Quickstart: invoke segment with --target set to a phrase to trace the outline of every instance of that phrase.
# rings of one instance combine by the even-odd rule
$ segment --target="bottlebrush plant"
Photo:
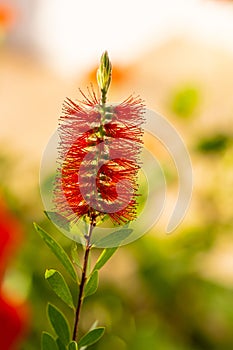
[[[99,271],[113,255],[124,238],[119,231],[102,238],[102,245],[97,245],[93,239],[93,233],[96,228],[101,226],[105,219],[109,218],[114,226],[125,226],[130,228],[130,223],[137,218],[138,194],[137,174],[140,168],[139,159],[142,147],[142,124],[144,120],[144,106],[141,99],[130,97],[118,105],[107,105],[107,94],[111,80],[112,68],[107,52],[104,52],[101,58],[100,65],[97,71],[97,79],[100,97],[91,89],[86,97],[81,91],[84,100],[75,102],[69,99],[64,102],[63,114],[60,118],[58,130],[59,137],[57,169],[53,190],[53,203],[55,213],[74,225],[81,220],[85,221],[87,229],[83,234],[80,241],[84,248],[83,262],[82,264],[75,248],[72,252],[72,260],[54,238],[36,224],[34,224],[37,231],[48,246],[58,258],[72,278],[78,289],[77,300],[74,302],[69,288],[63,276],[59,271],[52,269],[46,270],[45,277],[49,284],[57,295],[74,311],[74,318],[72,329],[64,315],[58,308],[51,304],[48,305],[48,316],[56,337],[46,332],[42,333],[42,350],[83,350],[96,342],[104,335],[105,327],[96,327],[96,322],[87,333],[80,337],[79,324],[83,300],[97,291]],[[101,252],[92,270],[88,273],[88,266],[90,266],[90,251],[98,246],[106,247]],[[117,243],[110,245],[106,243],[115,235],[119,236]],[[131,229],[125,229],[124,233],[129,234]]]

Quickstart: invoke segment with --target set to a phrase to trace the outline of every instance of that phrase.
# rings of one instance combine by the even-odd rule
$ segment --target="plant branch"
[[[84,289],[87,278],[87,270],[89,255],[91,248],[91,244],[90,244],[92,232],[96,224],[96,218],[97,216],[95,212],[89,213],[90,221],[89,232],[85,235],[86,243],[83,266],[78,299],[77,306],[75,314],[75,319],[74,324],[73,335],[72,339],[76,342],[77,337],[80,314],[84,297]],[[97,80],[99,88],[101,92],[101,101],[103,107],[106,102],[108,89],[111,81],[112,71],[112,67],[107,51],[106,51],[101,55],[100,65],[97,71]],[[102,139],[104,135],[103,132],[103,126],[101,121],[100,132]]]
[[[92,219],[89,228],[88,234],[85,236],[86,240],[85,254],[84,255],[83,266],[81,279],[79,291],[77,306],[75,314],[75,318],[73,331],[73,335],[72,340],[76,341],[77,337],[79,321],[80,317],[81,309],[84,297],[84,289],[87,277],[87,270],[89,255],[92,245],[91,247],[90,241],[93,229],[94,229],[95,225],[94,219]]]

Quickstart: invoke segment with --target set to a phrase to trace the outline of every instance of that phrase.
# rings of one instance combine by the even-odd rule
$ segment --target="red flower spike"
[[[58,168],[54,192],[54,202],[56,211],[74,222],[84,216],[88,216],[93,212],[97,218],[107,214],[117,224],[126,223],[136,218],[137,198],[137,174],[140,168],[138,161],[141,150],[143,133],[141,126],[144,121],[144,106],[141,99],[130,97],[118,106],[109,106],[101,105],[94,92],[90,92],[88,97],[82,94],[86,100],[75,103],[69,99],[66,100],[63,109],[64,115],[60,118],[59,129],[60,138]]]

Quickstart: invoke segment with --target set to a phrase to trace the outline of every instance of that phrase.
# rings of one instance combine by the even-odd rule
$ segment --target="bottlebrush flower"
[[[84,216],[88,217],[101,218],[107,214],[117,224],[126,223],[136,218],[137,196],[137,176],[139,168],[139,157],[142,146],[142,138],[143,132],[141,126],[144,120],[144,106],[141,99],[130,97],[118,105],[107,105],[99,100],[92,89],[87,97],[82,93],[84,100],[76,103],[69,99],[65,101],[58,132],[60,137],[58,167],[54,193],[55,208],[58,213],[74,221]],[[101,81],[102,86],[105,82]]]

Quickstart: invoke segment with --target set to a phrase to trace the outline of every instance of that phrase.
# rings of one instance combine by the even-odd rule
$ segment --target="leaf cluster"
[[[103,336],[105,329],[104,327],[96,327],[97,322],[91,327],[89,331],[80,338],[79,341],[72,339],[70,325],[62,311],[55,306],[49,303],[48,305],[47,312],[48,318],[55,333],[55,336],[47,332],[42,332],[41,345],[41,350],[84,350],[91,345],[95,343]],[[34,224],[36,230],[47,245],[59,260],[75,284],[79,285],[78,269],[82,269],[82,265],[79,258],[76,244],[73,248],[71,254],[73,263],[65,251],[54,238],[38,225]],[[72,309],[75,315],[76,307],[70,289],[63,275],[58,271],[54,269],[47,269],[45,273],[45,278],[54,292],[66,305]],[[87,279],[84,290],[84,298],[85,298],[95,293],[98,287],[99,275],[99,271],[107,262],[115,252],[117,248],[108,248],[103,250],[95,264]]]

